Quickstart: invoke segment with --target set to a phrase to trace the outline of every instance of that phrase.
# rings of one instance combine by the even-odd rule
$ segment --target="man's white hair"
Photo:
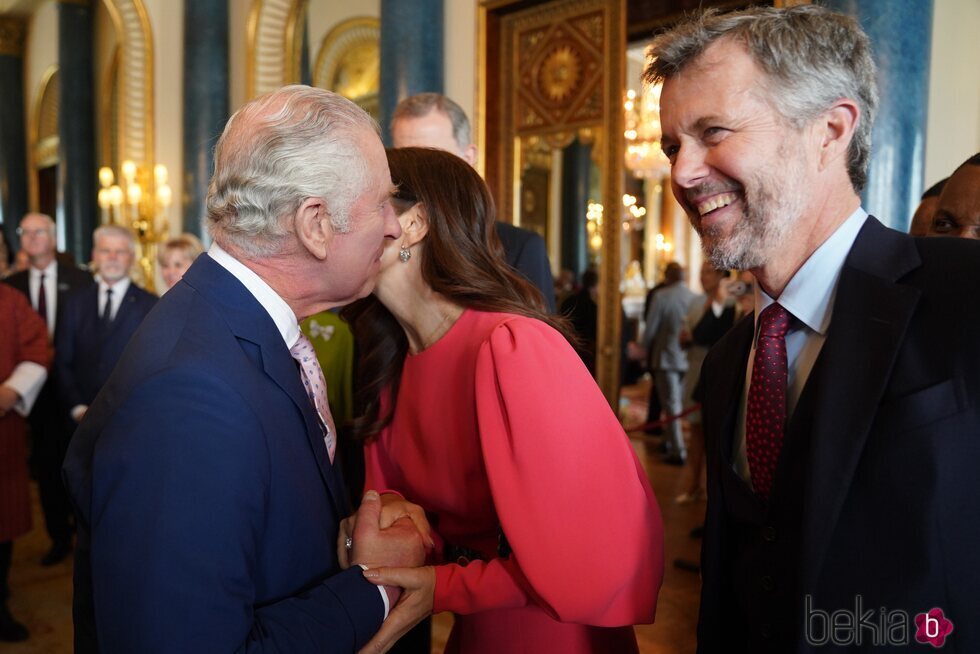
[[[368,170],[357,139],[364,129],[380,134],[377,123],[354,103],[333,92],[301,85],[285,87],[247,103],[230,118],[215,149],[215,167],[207,197],[207,222],[211,235],[219,245],[230,244],[248,256],[260,257],[280,252],[291,227],[283,219],[295,213],[306,198],[317,197],[325,201],[332,226],[340,233],[349,230],[349,213],[352,203],[366,189]]]

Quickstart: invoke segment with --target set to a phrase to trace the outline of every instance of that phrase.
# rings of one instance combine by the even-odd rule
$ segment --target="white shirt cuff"
[[[23,361],[16,366],[8,379],[1,384],[9,387],[19,394],[20,398],[13,408],[18,413],[26,417],[30,412],[47,377],[47,371],[45,367],[35,362],[29,361]]]
[[[389,614],[390,610],[390,604],[389,599],[385,590],[383,586],[377,586],[377,588],[380,592],[383,600],[384,610],[384,620],[386,620]],[[365,564],[358,564],[363,570],[367,570],[368,568]]]

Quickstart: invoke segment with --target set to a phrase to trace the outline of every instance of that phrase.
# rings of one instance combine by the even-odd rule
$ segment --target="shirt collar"
[[[32,279],[39,279],[42,273],[46,275],[46,279],[52,279],[57,271],[57,259],[53,259],[44,269],[38,269],[33,266],[29,266],[30,275]]]
[[[824,336],[830,323],[833,305],[840,274],[847,256],[868,216],[863,208],[858,207],[807,260],[790,280],[778,300],[787,311],[813,331]],[[776,301],[766,294],[757,283],[755,299],[756,328],[761,311]]]
[[[120,298],[124,297],[130,285],[131,281],[129,277],[125,277],[111,286],[114,298]],[[99,291],[100,295],[105,295],[106,290],[110,288],[102,278],[98,276]]]
[[[287,347],[292,348],[299,338],[299,329],[297,317],[289,306],[260,276],[220,247],[217,243],[213,242],[207,253],[214,261],[224,268],[243,284],[272,318]]]

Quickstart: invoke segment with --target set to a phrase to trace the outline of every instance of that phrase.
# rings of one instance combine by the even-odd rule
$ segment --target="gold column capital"
[[[7,15],[5,16],[0,16],[0,55],[20,57],[23,53],[26,34],[26,21],[19,16]]]

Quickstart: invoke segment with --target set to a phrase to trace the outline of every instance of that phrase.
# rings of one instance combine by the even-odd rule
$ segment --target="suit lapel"
[[[263,370],[291,400],[304,418],[305,433],[330,498],[338,515],[344,514],[344,496],[338,475],[330,461],[314,409],[302,385],[300,373],[270,315],[243,285],[229,272],[205,254],[198,258],[184,276],[184,281],[196,289],[218,307],[232,333],[238,338],[254,343],[261,352]]]
[[[704,412],[706,416],[713,415],[718,419],[713,421],[717,435],[715,440],[721,457],[726,465],[731,466],[734,460],[733,454],[738,412],[745,382],[745,372],[754,332],[754,319],[750,314],[735,324],[727,338],[731,341],[718,350],[724,356],[711,368],[715,379],[711,384],[713,390],[705,395]]]
[[[131,281],[124,296],[121,301],[115,315],[102,336],[103,341],[107,341],[114,338],[115,333],[123,322],[129,319],[136,301],[136,296],[137,290],[134,282]],[[98,294],[97,292],[96,311],[98,316]]]
[[[302,413],[306,426],[305,432],[324,482],[329,489],[331,498],[338,515],[343,513],[344,498],[338,475],[331,464],[317,416],[301,381],[301,374],[294,360],[287,349],[278,331],[275,332],[278,343],[260,344],[264,370],[289,397]]]
[[[801,397],[800,405],[812,402],[812,424],[808,426],[790,424],[795,430],[803,429],[812,433],[805,497],[804,579],[809,585],[819,572],[823,556],[844,502],[888,381],[893,364],[918,301],[919,290],[894,282],[921,262],[912,238],[885,228],[871,217],[860,232],[842,270],[826,340]]]

